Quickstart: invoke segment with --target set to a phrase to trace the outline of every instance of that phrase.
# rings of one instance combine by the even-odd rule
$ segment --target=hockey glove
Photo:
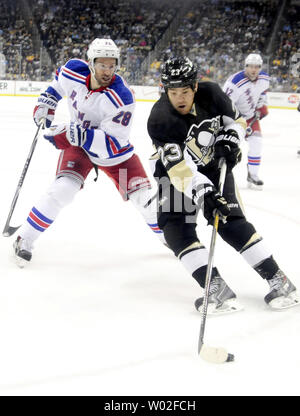
[[[241,161],[242,155],[240,147],[239,149],[239,144],[240,140],[238,134],[235,130],[230,129],[226,131],[222,131],[219,135],[216,140],[215,149],[215,154],[214,156],[216,160],[218,160],[223,157],[226,159],[227,165],[228,170],[231,170],[235,165]]]
[[[53,122],[55,112],[57,105],[58,102],[56,98],[48,93],[43,93],[38,97],[38,102],[34,109],[33,114],[34,122],[35,122],[37,126],[41,123],[44,118],[45,120],[45,127],[49,128],[50,127],[52,122]]]
[[[93,138],[94,132],[92,129],[84,129],[78,124],[74,122],[69,123],[71,124],[62,124],[55,126],[51,127],[44,136],[44,138],[52,143],[56,148],[61,149],[65,149],[71,146],[70,145],[74,146],[83,147],[87,137],[92,136]]]
[[[268,115],[268,107],[266,105],[262,106],[262,107],[255,110],[255,117],[259,120],[260,120]]]
[[[217,210],[224,221],[230,212],[230,208],[228,206],[226,199],[217,191],[213,185],[207,184],[203,184],[198,189],[193,191],[193,202],[203,210],[204,217],[206,218],[209,224],[213,224],[214,217]]]

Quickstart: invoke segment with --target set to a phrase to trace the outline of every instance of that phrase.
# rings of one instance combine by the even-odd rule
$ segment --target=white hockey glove
[[[45,123],[44,127],[50,128],[52,122],[53,122],[55,112],[57,105],[58,102],[56,98],[48,93],[43,93],[39,96],[37,104],[34,109],[33,114],[34,122],[38,127],[43,120],[44,118]]]
[[[62,124],[51,127],[44,135],[44,138],[53,144],[56,148],[61,149],[65,149],[71,145],[74,146],[83,147],[86,140],[89,135],[93,135],[94,133],[92,129],[84,129],[78,124],[74,122],[69,123],[71,124]]]

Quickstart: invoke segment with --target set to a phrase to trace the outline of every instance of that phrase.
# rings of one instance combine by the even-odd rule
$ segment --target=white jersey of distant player
[[[245,119],[248,120],[253,117],[257,108],[261,108],[263,105],[267,105],[267,92],[270,83],[268,74],[262,71],[260,71],[256,81],[251,81],[245,74],[244,70],[230,76],[224,84],[223,91],[230,97],[237,108]]]
[[[91,161],[97,165],[108,166],[116,165],[130,158],[133,154],[134,149],[129,140],[135,106],[135,101],[133,93],[122,77],[115,73],[112,83],[107,87],[102,87],[96,90],[90,90],[89,85],[91,74],[87,62],[79,59],[71,59],[57,71],[55,78],[46,91],[54,96],[59,100],[65,96],[68,102],[69,111],[71,120],[79,124],[84,128],[94,129],[94,137],[88,147],[87,153]]]

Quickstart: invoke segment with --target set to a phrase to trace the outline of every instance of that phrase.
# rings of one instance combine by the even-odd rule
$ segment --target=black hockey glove
[[[239,147],[239,138],[237,133],[234,129],[221,132],[217,137],[215,148],[215,159],[218,160],[223,157],[226,159],[227,165],[228,170],[231,170],[235,165],[241,161],[242,155],[241,150]]]
[[[193,199],[194,203],[200,207],[203,211],[204,216],[207,220],[209,224],[213,224],[215,214],[216,210],[224,220],[228,216],[230,212],[230,208],[228,207],[226,199],[215,189],[215,187],[209,184],[205,184],[200,186],[197,190],[193,191]]]

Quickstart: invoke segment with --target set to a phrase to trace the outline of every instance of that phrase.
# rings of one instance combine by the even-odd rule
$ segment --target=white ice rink
[[[237,254],[218,237],[215,259],[221,272],[246,308],[241,313],[207,319],[205,344],[223,347],[235,354],[236,362],[214,365],[204,362],[196,355],[201,316],[195,311],[193,303],[199,295],[199,287],[168,249],[162,246],[130,203],[124,203],[109,179],[101,172],[95,184],[93,171],[72,205],[66,208],[47,232],[37,241],[32,261],[28,268],[20,269],[13,263],[12,246],[14,238],[0,237],[0,395],[197,395],[300,395],[300,307],[281,312],[271,312],[265,305],[263,299],[269,287]],[[261,174],[266,186],[263,193],[246,189],[246,144],[242,163],[235,170],[248,218],[272,248],[274,257],[296,286],[300,289],[299,235],[300,231],[300,159],[295,155],[300,147],[300,113],[293,110],[270,109],[270,115],[261,122],[264,135],[264,152]],[[31,117],[36,98],[0,97],[1,162],[0,167],[1,194],[0,223],[2,232],[17,184],[36,130]],[[12,219],[12,225],[20,225],[26,218],[30,209],[54,178],[59,152],[41,136],[35,152]],[[147,159],[153,150],[146,131],[146,121],[153,103],[138,103],[131,140],[150,175]],[[198,232],[202,241],[209,246],[211,230],[200,218]],[[58,122],[68,120],[65,103],[61,103],[56,118]]]

